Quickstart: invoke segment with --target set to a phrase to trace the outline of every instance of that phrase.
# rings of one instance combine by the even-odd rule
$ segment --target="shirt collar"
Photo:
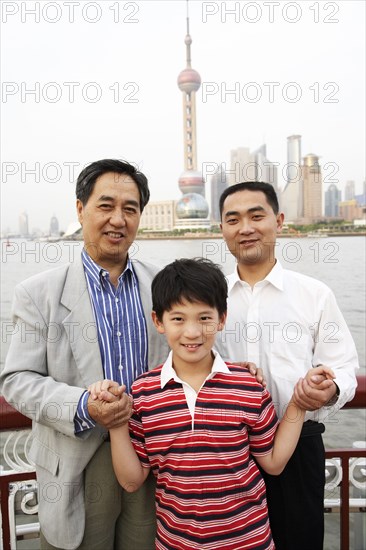
[[[282,291],[284,287],[284,271],[282,266],[278,259],[272,269],[268,274],[263,281],[266,281],[271,284],[277,289]],[[241,284],[246,281],[240,279],[237,266],[235,271],[227,277],[228,285],[228,292],[230,292],[237,283]]]
[[[167,383],[172,379],[177,382],[182,383],[182,380],[178,376],[176,372],[173,367],[172,362],[173,353],[171,350],[162,368],[161,373],[161,388],[164,388]],[[219,354],[216,350],[212,350],[214,357],[214,361],[210,375],[206,378],[210,379],[218,372],[230,374],[230,370]]]
[[[83,247],[82,254],[82,258],[84,269],[87,271],[88,275],[94,284],[99,288],[104,285],[105,274],[110,275],[108,271],[97,264],[90,256]],[[133,281],[136,286],[136,282],[137,284],[136,276],[133,269],[131,260],[128,256],[126,266],[123,272],[118,279],[120,280],[127,271],[131,272]]]

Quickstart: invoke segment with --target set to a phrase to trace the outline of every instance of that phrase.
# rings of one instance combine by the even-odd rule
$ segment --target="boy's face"
[[[227,315],[220,317],[217,309],[201,302],[189,302],[183,299],[182,303],[173,304],[171,311],[165,311],[161,322],[157,318],[155,312],[152,313],[153,321],[159,333],[165,334],[168,344],[173,352],[173,358],[174,366],[182,368],[193,367],[206,367],[212,364],[211,350],[214,344],[216,333],[222,330]]]

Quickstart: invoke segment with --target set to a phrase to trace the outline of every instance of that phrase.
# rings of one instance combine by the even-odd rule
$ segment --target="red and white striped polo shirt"
[[[152,468],[157,480],[156,501],[158,522],[156,549],[265,550],[274,548],[269,524],[264,482],[252,456],[268,454],[271,450],[278,421],[269,393],[244,368],[226,363],[216,353],[212,371],[197,394],[189,385],[178,378],[172,366],[171,353],[165,364],[139,377],[132,386],[135,412],[130,421],[130,431],[134,446],[143,465]]]

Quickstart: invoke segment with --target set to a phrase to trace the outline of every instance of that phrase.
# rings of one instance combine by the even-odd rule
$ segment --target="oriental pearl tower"
[[[198,72],[191,67],[191,49],[192,39],[189,32],[188,0],[187,1],[187,33],[185,38],[186,50],[186,68],[179,75],[177,80],[178,86],[183,95],[183,111],[184,123],[183,127],[184,135],[184,164],[185,170],[181,175],[179,179],[179,187],[183,195],[176,205],[177,227],[209,227],[208,213],[209,211],[208,205],[204,197],[204,180],[201,173],[197,169],[196,121],[196,93],[200,87],[201,83],[201,78]]]

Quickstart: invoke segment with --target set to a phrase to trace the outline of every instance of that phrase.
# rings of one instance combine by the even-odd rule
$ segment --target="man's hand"
[[[87,388],[93,400],[98,399],[103,401],[112,402],[117,401],[122,394],[126,388],[124,385],[120,386],[117,382],[111,380],[105,379],[96,382],[92,384]]]
[[[293,400],[297,406],[305,410],[312,411],[317,410],[327,404],[336,393],[337,387],[334,381],[335,376],[332,370],[328,367],[327,367],[321,365],[315,368],[310,369],[304,379],[300,378],[294,389]]]
[[[133,399],[125,393],[125,386],[121,386],[111,381],[102,381],[91,385],[89,391],[93,392],[88,399],[88,410],[89,414],[94,421],[103,426],[108,430],[112,429],[127,423],[132,414]],[[109,401],[103,398],[107,397]]]
[[[263,375],[263,370],[255,365],[255,363],[251,362],[233,362],[232,364],[240,366],[248,369],[251,374],[256,378],[257,382],[261,384],[264,387],[266,387],[266,381]]]

